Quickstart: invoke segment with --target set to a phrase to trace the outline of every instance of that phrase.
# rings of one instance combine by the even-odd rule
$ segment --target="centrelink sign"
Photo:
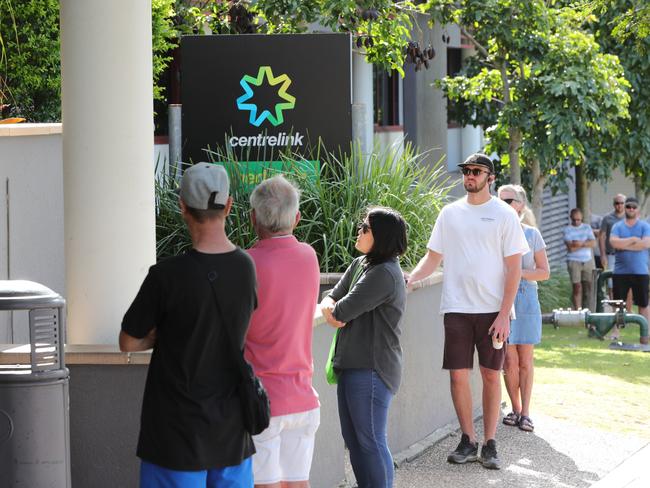
[[[183,161],[209,161],[206,149],[228,148],[241,161],[270,162],[277,158],[280,151],[289,150],[311,160],[313,148],[321,141],[329,151],[349,150],[351,138],[351,38],[345,34],[300,34],[295,35],[224,35],[183,37],[181,43],[181,76],[183,116]]]

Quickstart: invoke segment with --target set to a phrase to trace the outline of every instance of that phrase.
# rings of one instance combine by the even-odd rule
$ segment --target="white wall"
[[[63,186],[60,123],[58,133],[45,133],[41,135],[9,136],[0,134],[0,279],[26,280],[38,282],[65,296],[65,266],[63,242]],[[30,342],[26,314],[16,313],[12,315],[8,312],[0,312],[0,343]]]

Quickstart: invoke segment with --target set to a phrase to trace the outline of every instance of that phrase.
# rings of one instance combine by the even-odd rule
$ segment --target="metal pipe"
[[[647,319],[643,316],[638,314],[625,314],[625,323],[634,323],[639,325],[640,329],[640,344],[648,344],[649,336],[648,323]]]
[[[168,136],[169,146],[169,172],[179,181],[182,173],[181,169],[182,151],[182,105],[178,104],[170,104],[168,110],[169,138]]]
[[[594,336],[603,339],[610,330],[616,325],[637,324],[640,328],[640,344],[648,344],[649,335],[648,328],[648,322],[644,316],[636,314],[629,314],[622,310],[612,313],[590,313],[587,309],[577,311],[569,310],[555,310],[550,314],[544,314],[541,322],[553,324],[555,328],[562,326],[584,326],[588,328],[590,332],[590,336]]]

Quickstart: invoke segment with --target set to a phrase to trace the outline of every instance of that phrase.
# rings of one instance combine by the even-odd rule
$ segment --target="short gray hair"
[[[255,212],[257,223],[266,230],[272,233],[284,231],[290,231],[293,227],[296,215],[299,209],[299,205],[300,193],[297,187],[281,175],[278,175],[261,182],[253,191],[250,196],[250,203],[251,207]]]

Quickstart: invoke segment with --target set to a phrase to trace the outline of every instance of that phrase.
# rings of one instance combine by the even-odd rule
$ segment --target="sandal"
[[[533,432],[534,430],[534,426],[532,420],[527,416],[522,415],[519,419],[518,426],[520,430],[528,432]]]
[[[519,426],[520,416],[517,412],[512,411],[506,415],[503,419],[502,421],[504,425],[513,426]]]

